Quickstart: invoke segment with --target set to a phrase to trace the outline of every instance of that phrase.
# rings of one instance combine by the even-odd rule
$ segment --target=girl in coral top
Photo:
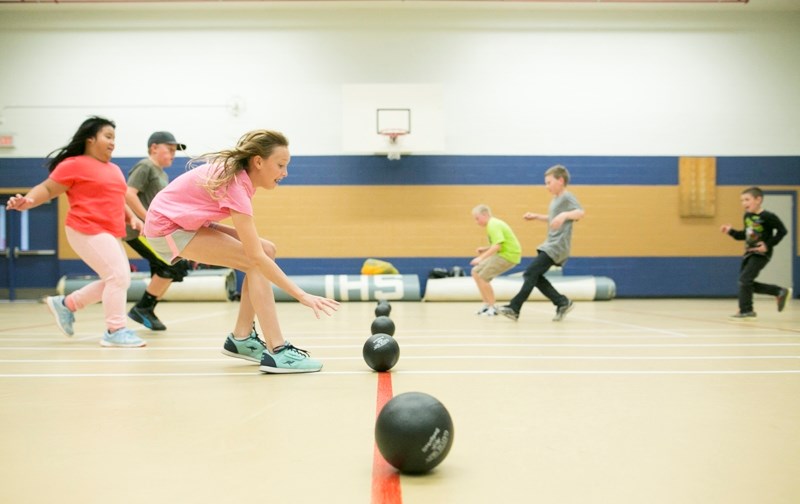
[[[119,167],[110,161],[115,145],[115,124],[110,120],[94,116],[83,122],[68,145],[50,153],[47,165],[50,174],[47,179],[33,188],[24,196],[17,194],[9,199],[6,209],[23,211],[31,209],[63,194],[67,195],[70,207],[65,220],[65,232],[68,243],[88,266],[98,274],[99,279],[66,296],[51,296],[44,299],[59,328],[68,336],[73,336],[74,312],[94,303],[103,302],[106,328],[100,345],[112,347],[140,347],[147,344],[126,326],[126,312],[127,290],[130,284],[130,266],[120,238],[125,236],[125,222],[140,230],[144,225],[125,204],[126,180]]]

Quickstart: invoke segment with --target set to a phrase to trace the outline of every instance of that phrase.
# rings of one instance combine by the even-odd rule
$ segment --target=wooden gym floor
[[[279,311],[286,336],[326,363],[322,373],[290,376],[263,376],[254,365],[221,355],[219,349],[236,316],[237,303],[162,303],[157,311],[170,329],[162,333],[140,332],[149,341],[146,349],[103,349],[98,344],[103,318],[98,305],[78,313],[75,338],[61,337],[44,305],[37,303],[0,303],[0,503],[368,503],[373,502],[438,503],[795,504],[800,500],[800,303],[795,299],[778,315],[772,299],[758,298],[759,321],[739,324],[725,320],[736,308],[735,300],[623,300],[579,303],[562,323],[551,323],[552,307],[542,302],[528,302],[519,321],[474,316],[477,303],[392,303],[402,357],[390,376],[394,394],[418,390],[435,396],[449,409],[456,429],[451,454],[433,473],[420,477],[400,476],[400,491],[387,497],[373,490],[373,438],[378,378],[360,357],[373,315],[374,303],[345,303],[334,317],[318,320],[298,303],[280,303]]]

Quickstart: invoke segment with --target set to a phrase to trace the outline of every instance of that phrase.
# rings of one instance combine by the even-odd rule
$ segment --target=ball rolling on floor
[[[382,372],[390,370],[398,362],[400,354],[399,345],[393,337],[387,334],[381,333],[376,333],[366,340],[362,352],[363,357],[368,366],[375,371]]]
[[[371,325],[371,333],[376,334],[380,333],[387,334],[394,337],[395,329],[395,325],[393,321],[387,316],[377,316]]]
[[[375,427],[375,438],[378,449],[387,462],[403,473],[412,474],[424,474],[440,464],[446,457],[452,446],[454,433],[452,420],[449,413],[442,403],[428,394],[420,392],[407,392],[396,396],[385,404],[378,416]]]

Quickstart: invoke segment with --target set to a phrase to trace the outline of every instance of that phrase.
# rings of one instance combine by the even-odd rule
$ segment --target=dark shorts
[[[150,244],[144,236],[140,236],[136,239],[125,242],[144,259],[148,261],[150,267],[151,275],[155,275],[164,278],[173,280],[175,282],[181,282],[188,273],[190,266],[188,262],[184,260],[180,260],[173,264],[165,260],[152,248]]]

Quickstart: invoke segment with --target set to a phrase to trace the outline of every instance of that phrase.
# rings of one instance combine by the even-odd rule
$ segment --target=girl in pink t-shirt
[[[181,258],[208,264],[236,269],[245,273],[238,318],[234,330],[227,338],[222,350],[224,354],[260,363],[260,371],[267,373],[298,373],[319,371],[323,365],[310,357],[307,351],[295,347],[284,339],[278,322],[272,282],[310,309],[319,318],[321,312],[329,315],[340,305],[337,301],[307,293],[290,280],[275,262],[275,245],[259,237],[253,217],[252,198],[257,188],[272,190],[286,177],[290,156],[287,139],[280,133],[266,130],[254,130],[242,136],[234,148],[202,156],[194,161],[205,161],[202,165],[179,176],[157,194],[149,206],[143,233],[156,252],[174,262]],[[256,315],[267,340],[263,342],[252,327]],[[222,219],[232,218],[233,226],[218,224]]]
[[[49,178],[33,188],[24,196],[17,194],[9,199],[6,209],[25,211],[66,193],[70,206],[65,222],[65,234],[70,245],[84,262],[99,275],[99,279],[66,296],[49,296],[44,300],[61,330],[69,336],[73,335],[74,312],[88,305],[102,301],[107,328],[101,340],[101,345],[115,347],[140,347],[147,344],[126,326],[126,312],[127,290],[130,284],[130,265],[120,240],[125,234],[125,223],[129,222],[134,229],[141,229],[142,223],[125,204],[126,181],[118,166],[110,162],[115,145],[115,124],[110,120],[92,116],[81,124],[68,145],[51,153],[56,155],[48,161]]]

